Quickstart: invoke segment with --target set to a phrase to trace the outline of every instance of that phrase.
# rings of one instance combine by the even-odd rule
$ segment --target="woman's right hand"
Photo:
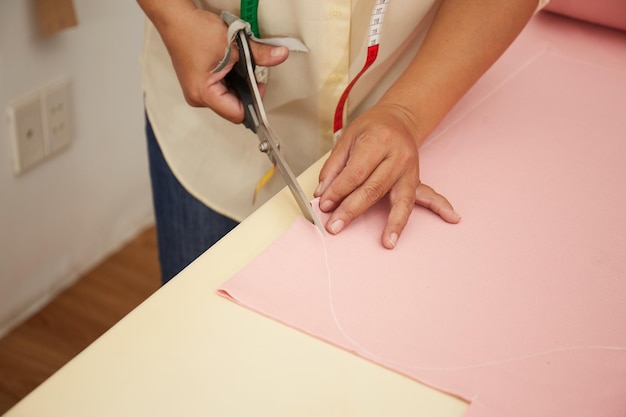
[[[241,123],[244,119],[243,105],[235,94],[227,88],[222,80],[238,60],[238,52],[235,45],[229,45],[227,37],[227,26],[216,13],[198,8],[191,1],[181,0],[174,2],[163,2],[159,0],[138,0],[140,4],[159,32],[168,50],[186,101],[193,107],[209,107],[222,117],[234,123]],[[290,53],[286,47],[274,47],[250,41],[250,48],[257,65],[266,66],[275,66],[285,61]],[[223,59],[227,47],[231,48],[231,60],[220,72],[212,72]],[[262,94],[265,85],[259,85]]]

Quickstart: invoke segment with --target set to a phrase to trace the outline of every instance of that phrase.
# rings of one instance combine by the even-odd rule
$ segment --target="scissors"
[[[260,142],[259,150],[267,155],[270,160],[279,170],[296,201],[305,218],[318,227],[321,232],[325,234],[323,226],[309,203],[308,199],[297,181],[295,176],[280,152],[280,143],[277,136],[270,127],[257,85],[255,74],[255,63],[249,47],[249,40],[246,32],[243,28],[237,32],[235,40],[239,53],[239,60],[225,78],[226,85],[234,90],[244,105],[245,116],[243,124],[258,136]]]

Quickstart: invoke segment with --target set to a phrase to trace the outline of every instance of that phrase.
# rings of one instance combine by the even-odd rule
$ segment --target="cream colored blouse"
[[[299,38],[309,49],[309,53],[292,53],[284,64],[272,68],[264,101],[270,124],[281,140],[281,150],[297,176],[330,149],[333,143],[332,123],[336,104],[344,89],[365,63],[370,15],[375,0],[260,0],[258,18],[262,37],[287,36]],[[146,24],[142,76],[146,110],[165,157],[175,175],[188,191],[215,211],[240,221],[251,213],[285,185],[278,174],[263,188],[254,204],[252,200],[256,185],[271,165],[266,155],[258,151],[258,138],[241,125],[234,125],[217,116],[209,109],[193,108],[186,103],[166,49],[155,27],[148,20]],[[346,108],[348,120],[375,102],[405,68],[418,49],[440,0],[392,0],[388,7],[381,36],[378,59],[352,90]],[[199,0],[198,6],[218,12],[226,10],[239,15],[239,0]],[[541,8],[548,0],[540,0]]]

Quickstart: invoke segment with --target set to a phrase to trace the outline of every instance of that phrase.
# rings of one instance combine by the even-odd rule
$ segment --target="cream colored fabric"
[[[259,4],[259,25],[262,37],[286,36],[300,38],[309,49],[309,53],[292,53],[286,62],[271,69],[267,92],[264,101],[271,126],[280,138],[282,151],[295,173],[299,174],[328,151],[332,145],[332,121],[337,100],[351,79],[361,68],[365,61],[370,13],[376,0],[261,0]],[[254,206],[252,200],[256,183],[270,167],[269,159],[257,149],[259,139],[241,125],[234,125],[213,114],[211,110],[190,107],[185,101],[165,46],[153,25],[146,22],[142,77],[146,109],[166,159],[177,178],[192,194],[216,211],[241,221],[284,186],[281,176],[276,174],[260,193]],[[392,0],[385,16],[379,56],[376,62],[353,89],[348,104],[348,117],[352,117],[373,104],[406,66],[420,45],[439,0]],[[239,0],[199,0],[198,6],[217,12],[226,10],[239,15]]]

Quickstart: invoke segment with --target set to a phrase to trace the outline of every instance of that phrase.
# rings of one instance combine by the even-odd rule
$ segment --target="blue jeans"
[[[158,241],[159,257],[163,285],[171,279],[195,259],[235,227],[238,223],[234,220],[217,213],[191,195],[175,177],[164,158],[147,115],[146,117],[146,134],[155,218]]]

